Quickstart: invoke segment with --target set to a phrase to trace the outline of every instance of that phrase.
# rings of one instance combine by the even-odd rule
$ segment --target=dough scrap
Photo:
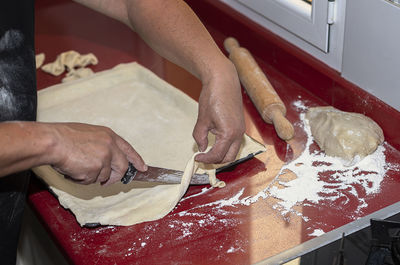
[[[206,165],[194,163],[194,155],[197,151],[197,146],[192,136],[192,131],[197,119],[197,103],[188,96],[159,78],[155,74],[136,63],[118,65],[114,68],[72,82],[64,83],[38,91],[38,121],[49,122],[81,122],[108,126],[134,146],[149,165],[185,171],[182,183],[170,185],[141,182],[133,182],[126,184],[118,183],[105,187],[98,184],[80,185],[68,180],[47,165],[34,169],[35,173],[47,183],[62,205],[73,212],[79,224],[98,223],[105,225],[129,225],[161,218],[170,212],[184,194],[189,184],[191,176],[197,167],[202,171],[210,172],[210,182],[216,186],[225,185],[215,178],[215,169],[221,165]],[[246,135],[237,158],[242,158],[251,153],[265,151],[265,147]],[[210,134],[209,140],[210,146],[214,140]]]
[[[309,121],[313,137],[321,149],[328,155],[342,158],[345,166],[352,166],[368,155],[374,152],[377,148],[379,144],[383,143],[384,139],[383,131],[376,122],[362,114],[341,111],[332,107],[315,107],[308,110],[306,117]]]
[[[71,51],[64,52],[57,56],[56,60],[54,62],[46,64],[40,68],[44,71],[55,76],[61,75],[65,70],[68,72],[72,71],[76,68],[82,68],[87,66],[91,64],[95,66],[98,62],[97,57],[91,53],[83,55],[75,51],[71,50]]]
[[[63,83],[79,79],[83,77],[87,77],[94,74],[94,72],[89,68],[79,68],[75,70],[72,70],[65,75],[67,76],[63,78],[62,81]]]
[[[38,54],[35,56],[36,68],[37,69],[41,67],[44,62],[45,58],[45,54],[43,53],[39,53],[41,54]]]

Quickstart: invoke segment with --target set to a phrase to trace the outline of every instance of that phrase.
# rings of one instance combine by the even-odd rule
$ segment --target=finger
[[[111,169],[111,172],[108,179],[104,182],[100,183],[105,186],[107,186],[116,183],[120,181],[124,175],[126,171],[115,170]],[[127,165],[126,170],[128,167]]]
[[[242,141],[238,140],[231,145],[229,149],[221,163],[227,163],[232,162],[237,159],[236,158],[241,146]]]
[[[64,176],[64,178],[68,179],[76,183],[82,184],[85,185],[90,184],[95,182],[98,176],[100,171],[94,170],[96,171],[90,170],[81,170],[81,173],[77,174],[69,174],[65,171],[60,169],[57,167],[52,167],[55,169]]]
[[[198,120],[195,126],[192,134],[198,146],[198,148],[200,152],[204,152],[207,148],[208,144],[208,136],[209,128],[202,122]]]
[[[136,151],[127,141],[122,138],[118,136],[117,137],[116,142],[121,151],[125,154],[128,159],[135,167],[137,169],[142,172],[148,171],[147,170],[147,166],[142,158]]]
[[[96,182],[104,183],[110,178],[111,172],[111,166],[108,162],[101,170],[97,178]]]
[[[51,167],[55,170],[62,175],[64,175],[65,178],[71,179],[70,175],[69,177],[68,174],[68,173],[60,168],[52,165]]]
[[[128,161],[126,156],[122,151],[117,148],[115,149],[118,149],[114,151],[113,154],[111,162],[111,170],[110,177],[106,183],[111,184],[116,182],[120,180],[125,174],[128,168]]]
[[[112,170],[111,169],[111,173],[109,179],[105,182],[102,183],[103,186],[106,186],[119,182],[122,177],[121,177],[119,172]]]
[[[94,183],[96,180],[97,174],[91,174],[87,175],[80,175],[72,177],[70,176],[64,176],[67,178],[76,183],[84,185],[88,185]]]
[[[209,152],[202,154],[198,154],[195,158],[196,161],[208,164],[217,164],[222,162],[230,147],[230,141],[223,139],[218,138],[215,143],[213,147],[211,148]]]

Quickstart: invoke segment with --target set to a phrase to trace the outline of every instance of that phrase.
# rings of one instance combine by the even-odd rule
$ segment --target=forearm
[[[216,75],[225,71],[225,69],[231,67],[230,63],[217,46],[210,35],[197,17],[187,4],[181,0],[116,0],[112,1],[96,0],[76,0],[76,1],[125,23],[135,30],[154,50],[167,59],[179,65],[192,73],[204,82],[207,82]]]
[[[106,127],[79,123],[51,123],[29,122],[4,122],[0,124],[0,177],[42,165],[51,165],[61,173],[82,184],[87,184],[97,182],[110,184],[118,181],[122,178],[128,167],[128,160],[133,163],[136,168],[141,171],[145,171],[147,168],[144,162],[138,153],[134,150],[132,146],[110,129]]]
[[[240,84],[235,67],[223,54],[217,46],[208,32],[195,14],[183,0],[74,0],[125,23],[137,32],[154,50],[167,59],[186,69],[202,81],[203,87],[199,100],[199,112],[193,135],[201,151],[205,150],[208,144],[208,137],[209,131],[216,136],[216,140],[211,150],[205,154],[198,155],[195,160],[205,163],[225,163],[234,160],[239,149],[245,129]]]
[[[0,144],[1,148],[0,153],[0,177],[28,169],[45,164],[50,164],[49,155],[49,151],[54,144],[48,128],[44,124],[33,122],[4,122],[0,124]]]
[[[171,61],[183,67],[199,78],[204,82],[215,74],[229,62],[218,48],[210,35],[198,18],[187,4],[181,0],[153,0],[149,1],[131,0],[128,9],[129,20],[133,26],[146,42],[155,50],[160,54]]]

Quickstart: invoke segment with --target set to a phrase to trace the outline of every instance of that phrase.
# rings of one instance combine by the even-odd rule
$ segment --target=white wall
[[[400,110],[400,7],[392,4],[384,0],[348,0],[346,7],[346,20],[344,42],[342,73],[343,77],[361,87],[398,110]]]

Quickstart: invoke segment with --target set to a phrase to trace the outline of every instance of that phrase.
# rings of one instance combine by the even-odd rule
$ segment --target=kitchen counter
[[[266,145],[268,151],[217,176],[228,184],[224,189],[212,189],[207,186],[191,186],[184,198],[170,214],[159,220],[125,227],[105,226],[91,229],[80,227],[71,212],[63,208],[45,186],[36,179],[32,181],[28,200],[31,206],[68,261],[75,264],[250,264],[258,262],[275,263],[290,259],[339,238],[342,232],[349,233],[366,226],[371,216],[383,218],[396,213],[400,199],[400,167],[394,167],[387,172],[378,192],[371,195],[359,194],[367,205],[360,211],[356,211],[360,201],[357,196],[349,196],[347,201],[338,200],[330,203],[300,205],[297,210],[303,215],[289,214],[282,215],[274,206],[278,201],[270,196],[252,203],[245,203],[242,199],[256,194],[272,183],[280,169],[286,162],[299,156],[303,150],[307,137],[300,123],[300,110],[296,104],[300,102],[306,106],[332,105],[346,111],[357,111],[372,117],[384,129],[386,140],[386,161],[394,165],[400,164],[400,135],[400,114],[368,93],[342,79],[338,73],[217,1],[187,1],[201,18],[220,47],[227,36],[232,35],[255,55],[257,62],[269,78],[288,109],[287,117],[295,126],[295,138],[290,141],[290,149],[277,136],[272,125],[264,123],[246,93],[243,91],[247,134]],[[136,61],[197,100],[200,94],[201,84],[195,77],[154,53],[137,35],[124,25],[70,1],[62,0],[36,0],[36,53],[45,52],[46,63],[54,60],[59,53],[70,50],[75,50],[83,54],[91,52],[98,57],[99,63],[91,68],[96,72],[110,68],[118,64]],[[53,77],[38,69],[37,74],[38,90],[61,82],[61,77]],[[311,232],[320,230],[326,233],[320,236]]]

